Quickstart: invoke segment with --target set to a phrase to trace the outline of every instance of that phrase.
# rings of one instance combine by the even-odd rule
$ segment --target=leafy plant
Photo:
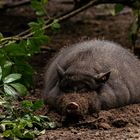
[[[18,139],[23,139],[27,138],[28,139],[32,139],[39,135],[44,134],[45,134],[45,129],[52,129],[56,127],[54,122],[50,122],[52,121],[46,116],[40,115],[35,115],[34,112],[40,108],[44,106],[43,105],[42,101],[39,100],[33,103],[32,101],[25,100],[23,101],[15,107],[15,105],[13,105],[6,100],[6,101],[1,98],[0,101],[0,107],[1,107],[6,110],[5,112],[0,115],[1,122],[0,123],[0,129],[3,133],[3,137],[7,138],[11,138],[15,140]]]
[[[43,107],[44,105],[42,101],[37,101],[33,103],[32,101],[24,100],[24,98],[28,93],[28,88],[33,84],[32,78],[34,71],[28,61],[33,55],[40,52],[40,46],[47,43],[49,41],[49,37],[45,34],[45,30],[44,28],[46,23],[44,17],[48,13],[45,9],[45,5],[49,1],[45,0],[31,0],[31,4],[35,11],[38,16],[36,22],[30,22],[29,25],[30,29],[30,33],[22,36],[4,37],[0,32],[0,132],[2,132],[2,136],[6,138],[11,138],[15,140],[18,139],[26,139],[24,138],[32,139],[36,136],[40,135],[45,133],[45,129],[55,128],[55,124],[46,116],[41,115],[37,115],[33,112]],[[58,28],[57,22],[51,26],[57,26],[53,28]],[[20,102],[16,99],[23,100]]]

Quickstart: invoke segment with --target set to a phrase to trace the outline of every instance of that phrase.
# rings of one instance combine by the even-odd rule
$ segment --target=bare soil
[[[128,7],[121,13],[113,17],[105,8],[99,6],[97,7],[92,7],[85,11],[61,23],[61,28],[58,33],[54,33],[50,30],[47,31],[47,33],[51,38],[50,43],[43,47],[41,53],[34,56],[31,61],[32,66],[36,69],[37,73],[34,77],[35,85],[31,92],[30,98],[34,100],[41,98],[42,90],[44,86],[44,78],[45,66],[58,50],[63,47],[67,46],[80,41],[98,38],[110,40],[116,42],[120,44],[126,48],[131,48],[131,44],[128,38],[128,29],[133,19],[133,16],[131,11]],[[38,137],[36,140],[140,140],[140,104],[135,104],[128,106],[110,110],[106,111],[100,111],[98,119],[94,116],[85,116],[84,120],[76,124],[70,124],[66,126],[62,124],[62,117],[53,111],[46,114],[54,121],[59,125],[55,130],[46,130],[46,134]],[[27,6],[23,7],[17,8],[11,10],[7,10],[7,12],[0,13],[0,32],[7,36],[16,34],[28,28],[26,24],[30,21],[34,19],[34,12]],[[51,0],[47,8],[51,16],[58,15],[69,9],[72,5],[63,4],[58,0]],[[140,50],[139,52],[140,44],[140,34],[139,38],[136,44],[137,49],[135,51],[136,55],[140,55]],[[44,110],[40,113],[45,114],[47,111]]]

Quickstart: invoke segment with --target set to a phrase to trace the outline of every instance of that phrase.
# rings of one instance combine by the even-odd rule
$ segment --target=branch
[[[140,5],[140,2],[137,1],[137,5],[136,2],[135,4],[136,0],[91,0],[91,1],[81,7],[77,9],[73,10],[66,14],[57,18],[55,18],[58,22],[62,22],[62,21],[74,16],[75,15],[81,12],[94,5],[94,6],[100,4],[119,4],[117,3],[121,4],[131,7],[138,9],[139,9]],[[7,38],[5,38],[1,41],[9,40],[13,40],[15,37],[15,41],[16,40],[20,39],[18,40],[27,39],[29,37],[31,37],[34,33],[35,32],[29,33],[30,31],[30,29],[27,30],[15,36]],[[48,22],[50,23],[46,24],[47,25],[43,27],[44,30],[50,28],[52,24],[53,23]]]
[[[70,12],[67,14],[63,16],[61,16],[55,19],[59,22],[63,22],[62,21],[67,19],[81,12],[82,11],[83,11],[94,4],[94,2],[98,1],[96,0],[92,0],[92,1],[85,5],[71,12]],[[29,37],[31,37],[34,33],[34,32],[28,33],[29,32],[30,32],[30,29],[27,30],[15,36],[11,37],[4,38],[0,41],[10,40],[14,40],[14,37],[16,41],[19,37],[19,40],[26,39]],[[43,30],[47,29],[51,27],[52,23],[48,24],[47,25],[43,27]],[[27,32],[28,34],[26,34]]]

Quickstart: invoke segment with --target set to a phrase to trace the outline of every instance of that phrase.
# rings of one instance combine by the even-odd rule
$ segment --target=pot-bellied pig
[[[119,45],[113,42],[102,40],[92,40],[79,43],[63,49],[54,57],[46,73],[45,78],[45,87],[43,95],[43,101],[51,107],[63,114],[82,114],[82,115],[90,113],[98,112],[101,110],[107,110],[113,108],[124,106],[130,104],[136,103],[140,103],[140,63],[138,59],[130,52]]]

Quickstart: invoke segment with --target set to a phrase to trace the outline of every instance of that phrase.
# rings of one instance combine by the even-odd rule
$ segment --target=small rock
[[[127,128],[127,132],[131,132],[133,130],[131,128]]]
[[[71,133],[76,134],[78,133],[77,130],[73,129],[71,129]]]
[[[111,126],[107,123],[100,123],[99,126],[99,128],[107,130],[111,128]]]

